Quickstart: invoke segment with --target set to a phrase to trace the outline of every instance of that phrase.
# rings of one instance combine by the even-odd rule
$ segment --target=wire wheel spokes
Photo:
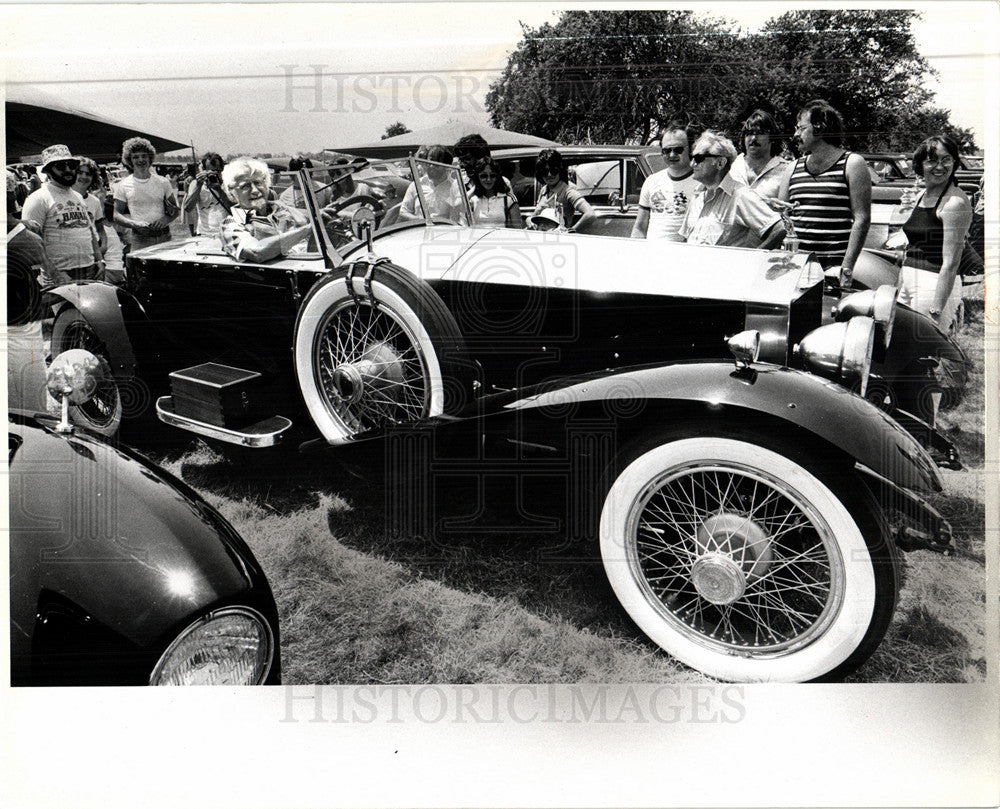
[[[629,563],[649,602],[685,635],[707,645],[738,653],[776,652],[803,645],[823,633],[838,611],[844,588],[843,564],[832,531],[817,511],[789,485],[755,469],[704,463],[666,472],[651,483],[634,505],[629,520]]]
[[[86,402],[76,407],[82,412],[90,419],[99,424],[109,424],[115,419],[119,406],[119,395],[117,385],[111,373],[103,344],[88,326],[78,323],[69,327],[63,340],[61,351],[78,348],[86,350],[95,355],[101,364],[103,370],[94,395]]]
[[[375,308],[369,302],[346,302],[329,313],[318,332],[314,358],[320,389],[328,406],[352,433],[419,419],[428,413],[430,399],[430,387],[424,359],[417,339],[400,316],[382,304]]]

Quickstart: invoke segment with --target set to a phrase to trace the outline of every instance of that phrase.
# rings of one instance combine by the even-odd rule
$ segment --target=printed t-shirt
[[[678,234],[680,228],[692,200],[697,192],[703,187],[690,175],[682,179],[675,179],[670,176],[668,170],[664,169],[650,176],[644,182],[640,193],[639,206],[650,211],[646,237],[650,239],[668,237]]]
[[[89,266],[95,264],[94,243],[94,230],[86,204],[78,192],[48,181],[26,199],[22,212],[22,220],[36,223],[42,227],[42,239],[47,257],[53,270],[64,272]]]

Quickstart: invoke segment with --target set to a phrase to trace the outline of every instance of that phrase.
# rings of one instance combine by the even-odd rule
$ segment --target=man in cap
[[[28,196],[23,206],[21,220],[40,234],[51,271],[43,273],[40,281],[44,286],[82,280],[104,280],[105,267],[97,233],[82,196],[73,189],[80,161],[74,157],[67,146],[58,143],[43,150],[41,170],[49,180]]]

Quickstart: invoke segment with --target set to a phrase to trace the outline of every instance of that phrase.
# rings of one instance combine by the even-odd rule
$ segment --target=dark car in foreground
[[[116,377],[101,414],[138,415],[152,399],[161,421],[210,439],[262,450],[300,432],[301,448],[350,454],[358,441],[384,440],[394,502],[386,518],[430,532],[449,529],[433,515],[456,481],[515,480],[510,516],[530,519],[534,480],[548,480],[562,515],[538,529],[555,541],[589,544],[598,551],[615,596],[640,628],[662,649],[711,676],[736,681],[838,678],[868,658],[889,626],[901,583],[898,553],[916,547],[950,550],[950,527],[922,496],[942,489],[939,469],[918,438],[957,467],[957,456],[932,427],[897,406],[905,396],[939,402],[948,389],[928,369],[941,370],[948,339],[896,301],[893,287],[849,294],[827,287],[822,270],[808,255],[471,226],[467,201],[447,215],[400,222],[383,203],[367,197],[349,223],[320,208],[308,171],[295,176],[312,226],[299,251],[260,265],[234,261],[211,240],[191,239],[130,254],[128,290],[97,283],[62,287],[53,340],[78,339],[99,350]],[[422,172],[464,200],[460,176],[412,159],[407,165],[424,212],[432,210]],[[861,396],[872,386],[885,411]],[[469,504],[470,520],[483,508],[478,497]]]
[[[265,576],[247,545],[231,526],[190,487],[138,454],[76,428],[62,428],[52,416],[14,412],[9,414],[10,592],[11,684],[15,686],[276,684],[280,682],[279,626],[275,604]]]

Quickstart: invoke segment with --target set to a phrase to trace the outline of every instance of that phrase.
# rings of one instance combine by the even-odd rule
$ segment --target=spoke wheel
[[[326,315],[317,333],[313,361],[319,377],[318,386],[327,407],[351,431],[360,432],[419,419],[428,414],[430,405],[427,365],[417,337],[407,328],[404,317],[384,306],[374,307],[368,302],[344,302]]]
[[[471,400],[472,370],[458,326],[444,303],[429,285],[402,269],[381,264],[366,283],[362,272],[353,277],[350,292],[347,286],[346,269],[325,278],[314,286],[301,307],[296,325],[294,347],[297,379],[311,419],[330,443],[346,443],[357,436],[460,410]]]
[[[66,309],[58,315],[53,325],[51,344],[53,357],[69,349],[78,348],[84,349],[94,354],[102,365],[105,381],[100,384],[94,396],[87,402],[81,405],[71,405],[69,409],[71,421],[103,436],[111,436],[118,432],[122,419],[122,402],[120,392],[112,373],[106,348],[85,318],[76,309]]]
[[[641,454],[629,463],[610,489],[601,517],[601,552],[610,582],[626,610],[651,639],[682,661],[716,678],[741,681],[798,681],[819,678],[858,665],[880,641],[896,603],[895,569],[869,545],[883,546],[881,534],[867,539],[847,506],[820,478],[788,457],[758,445],[732,439],[698,437],[667,442]],[[878,521],[864,519],[868,532]]]

